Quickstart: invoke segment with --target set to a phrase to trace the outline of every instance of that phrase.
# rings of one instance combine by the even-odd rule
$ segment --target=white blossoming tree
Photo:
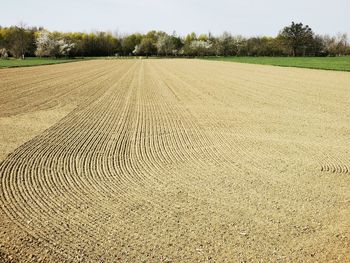
[[[41,30],[37,35],[36,40],[36,44],[37,48],[35,54],[40,57],[49,57],[56,56],[58,49],[57,45],[56,40],[52,35],[51,33],[45,30]]]
[[[169,55],[173,55],[176,53],[176,49],[172,36],[170,36],[166,34],[159,36],[156,46],[157,46],[157,52],[159,55],[163,55],[167,56]]]
[[[192,40],[190,44],[190,48],[193,54],[198,56],[202,56],[207,55],[208,52],[212,46],[212,45],[209,41],[197,40]]]
[[[62,56],[68,56],[70,55],[72,50],[75,48],[76,44],[69,41],[65,39],[61,39],[57,41],[58,47],[59,45],[59,54]]]
[[[50,57],[69,56],[71,52],[75,47],[75,43],[71,43],[71,42],[63,38],[59,38],[53,34],[45,30],[39,32],[37,37],[36,40],[36,44],[37,48],[35,54],[40,57]]]
[[[8,53],[6,49],[5,48],[1,48],[0,51],[0,57],[3,59],[7,59],[8,57]]]

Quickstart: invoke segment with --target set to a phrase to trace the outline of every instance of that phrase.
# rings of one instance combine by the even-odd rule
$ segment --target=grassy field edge
[[[306,68],[313,69],[326,70],[341,71],[350,72],[350,56],[338,57],[215,57],[212,56],[208,57],[199,57],[199,59],[215,61],[233,62],[242,63],[255,64],[276,66],[285,67],[289,67]]]
[[[76,62],[81,61],[90,60],[90,58],[83,58],[63,59],[43,58],[36,58],[30,57],[28,58],[23,59],[25,60],[19,59],[0,59],[0,69],[4,68],[8,68],[29,67],[36,66],[49,65],[54,65],[58,64]]]

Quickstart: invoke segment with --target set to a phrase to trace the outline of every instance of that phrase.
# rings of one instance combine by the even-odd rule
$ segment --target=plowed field
[[[299,262],[307,261],[330,262],[350,262],[350,73],[194,60],[99,60],[29,68],[0,69],[0,261],[37,262]]]

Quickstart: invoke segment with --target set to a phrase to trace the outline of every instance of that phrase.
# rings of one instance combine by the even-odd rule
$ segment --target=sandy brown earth
[[[99,60],[38,67],[0,70],[0,201],[0,261],[19,262],[300,262],[350,262],[350,73],[194,60],[135,60]]]

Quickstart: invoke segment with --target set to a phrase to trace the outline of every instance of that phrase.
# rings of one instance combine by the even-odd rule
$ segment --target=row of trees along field
[[[207,34],[198,35],[191,33],[182,38],[174,33],[170,35],[160,31],[151,31],[146,34],[136,33],[122,36],[108,32],[98,32],[86,33],[76,32],[72,33],[56,32],[50,32],[40,27],[27,27],[23,24],[9,27],[0,27],[0,55],[4,58],[10,56],[20,58],[27,56],[52,57],[111,56],[131,56],[135,55],[150,56],[337,56],[350,54],[350,47],[348,43],[346,34],[340,34],[333,36],[315,34],[309,26],[292,22],[292,24],[282,29],[276,37],[245,37],[225,32],[218,36]]]

